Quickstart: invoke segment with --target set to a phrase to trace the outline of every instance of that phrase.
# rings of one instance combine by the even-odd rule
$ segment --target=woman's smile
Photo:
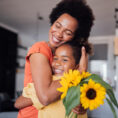
[[[52,35],[52,41],[55,43],[59,43],[60,41],[60,40],[56,38],[56,37]]]

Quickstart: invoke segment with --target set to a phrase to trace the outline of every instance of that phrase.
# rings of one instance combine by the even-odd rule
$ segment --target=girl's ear
[[[75,69],[78,69],[79,68],[79,64],[78,63],[75,67]]]

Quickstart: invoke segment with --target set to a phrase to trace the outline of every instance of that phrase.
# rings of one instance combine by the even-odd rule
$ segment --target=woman
[[[52,80],[52,71],[50,67],[50,65],[52,62],[53,53],[58,46],[66,42],[71,40],[74,41],[73,39],[79,39],[79,43],[83,43],[87,41],[90,33],[91,28],[93,24],[94,17],[92,11],[89,6],[85,3],[81,1],[62,1],[54,8],[50,16],[51,27],[49,33],[49,42],[39,42],[33,45],[31,49],[29,51],[26,57],[25,74],[24,86],[27,86],[27,84],[33,82],[39,100],[43,105],[47,105],[57,100],[61,94],[61,93],[55,90],[61,86],[59,82],[59,80],[53,81]],[[38,111],[32,106],[19,110],[18,118],[37,118],[38,116]],[[81,59],[80,64],[80,70],[85,70],[86,67],[85,60],[83,64]],[[85,49],[82,49],[82,58],[86,59]]]

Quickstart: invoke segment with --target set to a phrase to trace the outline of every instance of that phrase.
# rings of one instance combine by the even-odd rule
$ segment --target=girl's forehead
[[[72,50],[72,47],[71,46],[67,44],[64,44],[60,46],[56,49],[55,53],[57,51],[61,51],[65,50],[68,51]]]
[[[57,48],[54,55],[64,55],[73,56],[73,50],[71,46],[66,44],[63,45]]]

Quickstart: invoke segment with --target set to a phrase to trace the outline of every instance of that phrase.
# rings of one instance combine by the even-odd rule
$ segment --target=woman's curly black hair
[[[94,18],[94,17],[93,13],[91,9],[86,3],[87,2],[83,2],[83,0],[64,0],[62,1],[56,5],[55,9],[54,7],[49,17],[50,19],[51,26],[62,14],[66,13],[77,19],[78,23],[78,29],[76,30],[75,37],[73,38],[80,40],[78,41],[83,42],[87,41],[90,34],[91,28],[93,24]]]

